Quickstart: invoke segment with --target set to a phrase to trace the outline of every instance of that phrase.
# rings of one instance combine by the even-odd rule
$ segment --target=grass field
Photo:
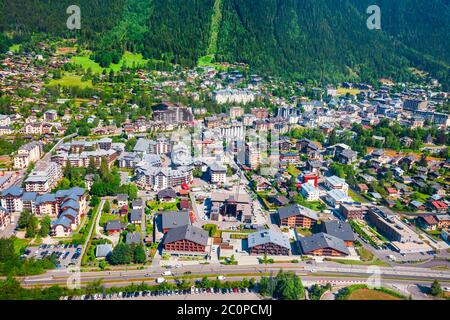
[[[9,51],[14,52],[12,53],[16,53],[20,50],[21,46],[20,44],[14,44],[16,45],[12,45],[9,49]]]
[[[390,295],[390,294],[379,291],[367,289],[358,289],[351,293],[349,297],[348,296],[348,300],[401,300],[400,298]]]
[[[63,76],[61,79],[53,80],[49,83],[49,86],[62,85],[60,86],[67,87],[75,87],[77,86],[81,88],[93,87],[92,81],[90,80],[85,82],[81,80],[81,76],[66,74],[68,75]]]
[[[127,67],[133,67],[133,63],[137,67],[147,64],[148,60],[143,58],[142,54],[137,54],[129,52],[126,52],[118,64],[111,64],[110,68],[105,68],[101,67],[98,63],[90,59],[88,55],[84,55],[74,56],[71,60],[72,63],[77,64],[81,66],[85,69],[91,68],[93,73],[102,73],[104,69],[109,73],[111,69],[115,72],[119,72],[124,64]]]
[[[24,239],[14,238],[13,244],[14,246],[14,250],[18,255],[22,249],[26,247],[27,247],[30,241],[30,239]]]

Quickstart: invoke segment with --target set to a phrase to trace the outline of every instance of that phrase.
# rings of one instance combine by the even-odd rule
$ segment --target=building
[[[31,192],[46,193],[50,191],[55,188],[60,180],[62,179],[63,175],[61,168],[57,163],[51,162],[39,161],[33,170],[25,181],[25,188],[27,192]]]
[[[128,202],[129,198],[127,194],[118,194],[116,197],[117,203],[119,207],[128,206]]]
[[[105,227],[105,231],[106,231],[108,235],[112,235],[120,233],[124,228],[124,227],[120,220],[111,220],[109,221],[108,221]]]
[[[250,255],[289,255],[291,247],[290,244],[289,237],[282,233],[277,232],[270,230],[261,230],[254,233],[249,234],[248,239],[248,247]]]
[[[181,167],[174,169],[167,167],[153,167],[146,165],[137,168],[135,172],[136,172],[136,184],[143,189],[148,190],[157,191],[165,189],[169,187],[176,188],[180,187],[184,184],[190,184],[193,180],[193,171],[192,167]]]
[[[348,220],[353,219],[364,219],[365,216],[367,212],[367,207],[360,204],[352,203],[353,204],[347,203],[341,203],[339,210],[341,214],[344,218]]]
[[[346,193],[339,189],[334,189],[327,191],[325,199],[329,205],[337,209],[341,204],[346,203],[351,203],[353,202],[352,198],[347,195]]]
[[[230,113],[230,117],[231,119],[235,119],[243,116],[244,114],[244,109],[241,107],[231,107],[229,113]]]
[[[350,252],[345,244],[343,240],[328,234],[321,232],[308,237],[303,237],[299,239],[299,245],[303,255],[323,256],[340,257],[345,256],[349,256]]]
[[[355,236],[349,223],[338,220],[334,220],[330,221],[323,221],[321,224],[322,228],[322,232],[340,239],[344,241],[345,245],[348,247],[353,246],[355,240]]]
[[[292,228],[300,227],[303,228],[310,228],[316,224],[319,219],[318,214],[314,211],[310,209],[297,204],[292,205],[288,206],[278,209],[278,217],[280,226],[286,226]]]
[[[405,100],[403,104],[403,110],[408,111],[424,111],[426,110],[428,105],[427,101],[414,99],[407,99],[409,100]]]
[[[163,232],[163,233],[167,233],[170,229],[177,228],[181,226],[189,225],[191,224],[190,215],[188,211],[171,211],[169,212],[164,212],[160,215],[161,219],[161,224]]]
[[[6,210],[5,208],[1,207],[0,208],[0,231],[5,229],[11,222],[11,213]]]
[[[225,184],[226,182],[227,169],[225,167],[218,164],[214,162],[214,163],[209,166],[210,181],[214,184]]]
[[[212,97],[215,102],[219,104],[231,103],[242,104],[246,104],[254,101],[256,97],[255,93],[248,90],[228,89],[223,90],[213,91]]]
[[[157,193],[157,197],[160,202],[171,202],[176,201],[177,195],[177,193],[171,188],[167,188],[163,190],[162,190]]]
[[[213,191],[211,195],[211,203],[212,203],[210,215],[210,219],[214,221],[226,220],[231,221],[235,221],[239,220],[248,223],[252,223],[252,201],[250,197],[247,193],[241,191],[235,190],[230,192],[228,191]]]
[[[130,223],[135,224],[141,224],[142,222],[143,210],[141,209],[132,209],[130,213],[130,217],[129,219]]]
[[[260,158],[261,156],[259,151],[256,145],[251,143],[246,143],[245,146],[245,163],[249,168],[253,170],[257,170],[259,168],[261,159]]]
[[[96,246],[96,258],[106,258],[112,253],[113,249],[112,245],[110,244],[101,244]]]
[[[303,183],[302,186],[301,192],[304,197],[307,201],[315,201],[319,200],[320,195],[319,188],[315,187],[313,183]]]
[[[0,192],[0,206],[4,209],[9,213],[18,213],[23,211],[23,204],[22,197],[25,191],[21,188],[16,186],[14,186]]]
[[[264,108],[253,108],[251,109],[251,113],[256,119],[260,120],[265,119],[269,117],[269,110]]]
[[[330,190],[340,190],[346,194],[347,194],[349,185],[345,182],[345,180],[336,176],[325,177],[325,181],[324,183],[326,187]]]
[[[22,146],[18,149],[17,153],[14,157],[14,168],[20,169],[27,168],[30,164],[35,162],[39,160],[43,153],[43,143],[39,141],[33,141]]]
[[[141,236],[140,232],[129,232],[126,234],[125,243],[128,245],[140,245],[141,243]]]
[[[188,108],[180,104],[176,104],[169,102],[163,102],[152,107],[153,111],[152,118],[154,121],[163,122],[163,123],[176,125],[185,122],[193,122],[194,118],[191,108]]]
[[[185,225],[169,230],[165,236],[163,243],[164,252],[173,255],[198,255],[205,256],[207,255],[206,248],[208,244],[208,233],[204,230],[191,225]]]

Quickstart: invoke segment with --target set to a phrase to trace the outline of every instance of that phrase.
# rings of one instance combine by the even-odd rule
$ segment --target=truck
[[[161,277],[160,277],[156,279],[156,283],[160,284],[165,282],[166,281],[165,278]]]

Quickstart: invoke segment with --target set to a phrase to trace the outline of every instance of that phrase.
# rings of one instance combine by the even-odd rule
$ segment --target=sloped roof
[[[325,248],[330,248],[345,254],[349,255],[350,253],[348,249],[345,245],[343,240],[328,234],[321,232],[323,233],[318,233],[311,236],[307,237],[300,238],[299,243],[301,247],[302,252],[306,254],[315,250]]]
[[[191,223],[188,211],[170,211],[166,212],[162,212],[162,228],[165,229],[177,228],[178,227],[188,225]]]
[[[140,244],[141,242],[141,236],[139,232],[128,232],[126,236],[126,244]]]
[[[294,216],[301,215],[317,221],[319,219],[318,214],[314,211],[310,209],[300,205],[296,204],[288,206],[278,209],[279,218],[282,219]]]
[[[10,195],[16,197],[18,197],[22,195],[23,193],[23,189],[19,187],[15,186],[14,186],[2,191],[1,195],[4,196]]]
[[[102,257],[106,257],[111,253],[113,249],[111,244],[101,244],[96,246],[96,256],[97,258]]]
[[[254,233],[251,233],[248,237],[248,246],[249,248],[270,243],[289,249],[290,249],[290,244],[288,236],[282,233],[276,232],[272,230],[262,230]]]
[[[208,233],[204,230],[194,226],[190,225],[187,225],[169,230],[164,240],[164,244],[175,242],[181,240],[186,240],[202,245],[206,246],[208,243]]]
[[[355,237],[351,227],[349,223],[343,221],[339,221],[335,220],[333,221],[323,221],[322,224],[323,232],[336,237],[343,240],[344,241],[355,241]]]

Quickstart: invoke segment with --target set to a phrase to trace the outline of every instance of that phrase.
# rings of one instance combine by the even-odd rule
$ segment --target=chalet
[[[431,204],[431,209],[437,212],[444,213],[448,212],[448,206],[445,202],[441,201],[432,201]]]
[[[124,227],[120,220],[111,220],[109,221],[108,221],[105,227],[105,231],[106,231],[108,235],[112,235],[120,233],[124,228]]]
[[[134,209],[132,210],[131,210],[129,219],[130,223],[135,224],[141,224],[142,222],[143,210],[141,209]]]
[[[321,225],[322,227],[322,232],[340,239],[344,241],[345,245],[348,247],[353,246],[355,240],[355,236],[349,223],[338,220],[334,220],[330,221],[323,221]]]
[[[189,200],[185,199],[181,199],[183,200],[180,200],[179,205],[179,209],[182,210],[189,211],[193,208],[192,207]]]
[[[125,239],[125,243],[129,245],[140,245],[141,243],[141,234],[138,232],[128,232],[126,235]]]
[[[106,258],[112,253],[113,249],[111,244],[101,244],[96,246],[96,250],[95,252],[96,258]]]
[[[364,194],[368,192],[369,190],[368,186],[365,184],[357,184],[356,188],[358,192],[362,193]]]
[[[176,228],[170,229],[165,236],[163,243],[164,252],[173,255],[207,255],[206,250],[208,243],[208,233],[204,230],[194,226],[190,225],[185,225]]]
[[[118,194],[116,198],[117,199],[117,203],[119,207],[128,206],[128,195],[124,194]]]
[[[386,190],[388,194],[389,197],[394,199],[399,197],[399,194],[397,189],[391,187],[387,187],[389,188],[386,188]]]
[[[272,186],[270,182],[265,178],[260,176],[257,176],[253,178],[253,179],[256,191],[258,192],[267,191],[271,190]]]
[[[132,201],[132,205],[131,206],[133,210],[143,210],[144,206],[144,201],[141,199],[136,199]]]
[[[436,215],[435,217],[438,222],[438,228],[448,228],[450,225],[450,215],[446,214],[441,214],[443,215]]]
[[[336,257],[347,256],[350,254],[349,250],[345,244],[343,240],[328,234],[321,232],[308,237],[303,237],[299,239],[299,245],[303,255],[324,256],[331,256]]]
[[[287,152],[289,153],[284,153],[280,154],[280,160],[282,163],[293,164],[298,164],[300,160],[299,154],[291,152]]]
[[[438,226],[438,222],[434,216],[430,215],[422,216],[417,217],[417,221],[419,225],[423,227],[424,229],[429,231],[436,230]]]
[[[162,190],[157,193],[157,197],[160,202],[172,202],[176,200],[177,196],[176,192],[171,188],[167,188],[163,190]]]
[[[264,229],[250,234],[248,237],[248,250],[251,255],[261,255],[265,254],[270,255],[289,255],[291,246],[290,245],[289,237],[282,233]]]
[[[410,206],[415,210],[425,210],[425,206],[422,202],[415,200],[410,202]]]
[[[319,218],[316,212],[310,209],[300,205],[296,204],[288,206],[278,209],[278,218],[280,226],[286,226],[292,228],[298,227],[305,228],[310,228],[318,222]]]
[[[170,229],[177,228],[181,226],[190,225],[191,223],[190,216],[188,211],[166,211],[168,212],[163,212],[160,216],[163,233],[167,233]]]
[[[350,164],[356,161],[357,159],[357,154],[355,151],[348,149],[350,150],[344,150],[337,156],[337,160],[341,163],[344,164]]]
[[[282,195],[274,195],[276,196],[271,196],[269,199],[270,202],[276,206],[283,206],[287,205],[290,202],[288,198]]]

